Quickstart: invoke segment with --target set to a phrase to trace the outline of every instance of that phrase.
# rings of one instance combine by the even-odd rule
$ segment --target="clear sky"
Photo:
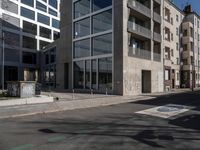
[[[187,3],[192,5],[193,11],[196,11],[200,16],[200,0],[174,0],[174,2],[179,8],[183,10],[184,7]]]

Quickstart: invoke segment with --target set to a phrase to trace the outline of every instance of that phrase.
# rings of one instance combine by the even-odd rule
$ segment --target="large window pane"
[[[96,33],[112,29],[112,10],[108,10],[110,11],[106,11],[104,12],[99,14],[92,17],[93,19],[92,18],[93,26],[93,33]]]
[[[86,36],[90,34],[90,19],[88,18],[77,22],[75,22],[74,37],[76,38]]]
[[[21,7],[21,16],[25,17],[29,19],[35,20],[35,15],[34,11],[32,11],[23,7]]]
[[[52,18],[52,27],[59,29],[60,29],[60,22],[57,20]]]
[[[99,83],[99,90],[104,90],[109,89],[107,90],[112,90],[112,58],[102,58],[104,59],[99,59],[99,81],[98,79]]]
[[[49,9],[49,14],[50,14],[57,17],[58,13],[54,10],[50,8]]]
[[[34,0],[21,0],[22,3],[32,7],[34,6]]]
[[[97,61],[96,60],[92,60],[91,64],[92,78],[92,89],[97,89]]]
[[[85,15],[90,13],[90,0],[80,0],[74,3],[74,18],[77,18]]]
[[[4,33],[4,37],[5,41],[4,39],[5,44],[15,46],[20,46],[20,35],[13,33],[5,31],[3,31]]]
[[[49,5],[57,9],[57,4],[58,6],[57,1],[57,0],[49,0]]]
[[[51,30],[44,27],[41,27],[40,25],[40,36],[46,38],[51,39]]]
[[[108,34],[104,35],[93,38],[93,56],[97,55],[108,54],[112,53],[112,34]]]
[[[84,61],[80,61],[78,62],[74,62],[74,88],[79,89],[83,89],[84,87]]]
[[[78,58],[91,56],[90,55],[90,39],[88,39],[84,40],[78,41],[74,43],[74,58]]]
[[[112,0],[102,0],[104,1],[100,0],[92,0],[92,3],[93,11],[96,11],[107,7],[112,5]]]
[[[91,84],[90,79],[90,71],[91,65],[90,64],[90,60],[87,60],[85,63],[85,87],[86,89],[90,89],[90,82]]]
[[[47,10],[47,6],[46,6],[43,4],[37,1],[36,4],[36,8],[39,10],[46,12]]]
[[[20,19],[17,18],[6,14],[3,14],[2,19],[3,17],[3,21],[2,22],[4,27],[11,28],[12,29],[19,30],[20,28]]]
[[[28,52],[24,52],[22,53],[23,57],[23,63],[30,64],[36,64],[36,54],[34,53]]]
[[[33,38],[29,37],[23,36],[23,48],[36,49],[37,47],[37,40]]]
[[[50,18],[47,16],[43,15],[39,13],[38,14],[38,19],[37,17],[38,22],[48,25],[50,25]]]
[[[23,32],[29,33],[35,35],[37,35],[37,25],[34,24],[26,21],[23,21]]]

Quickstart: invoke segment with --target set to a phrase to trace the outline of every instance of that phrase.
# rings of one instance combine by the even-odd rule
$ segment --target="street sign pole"
[[[4,31],[2,34],[2,92],[4,92],[4,47],[5,49],[4,40]]]

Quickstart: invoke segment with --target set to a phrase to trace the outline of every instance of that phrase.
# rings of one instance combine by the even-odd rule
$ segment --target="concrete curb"
[[[0,101],[0,107],[7,106],[12,106],[21,105],[34,104],[49,103],[54,101],[53,97],[50,97],[44,96],[43,95],[41,96],[29,98],[16,99],[10,100],[4,100]]]
[[[149,100],[153,98],[154,97],[141,97],[141,96],[134,99],[123,99],[123,97],[118,97],[118,100],[115,99],[105,100],[102,98],[103,99],[99,101],[99,99],[95,100],[79,100],[75,101],[61,102],[52,103],[53,107],[46,108],[46,110],[42,110],[25,113],[11,115],[5,116],[0,117],[0,119],[4,119],[13,118],[29,116],[40,114],[46,114],[58,112],[73,110],[80,109],[92,108],[104,106],[116,105],[124,103],[132,102],[140,100]]]

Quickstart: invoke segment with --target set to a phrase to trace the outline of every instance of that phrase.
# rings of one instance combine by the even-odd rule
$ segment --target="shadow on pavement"
[[[178,126],[185,128],[196,130],[200,130],[200,115],[198,114],[192,114],[194,115],[189,115],[181,117],[178,118],[173,120],[169,121],[169,125],[170,124]]]

